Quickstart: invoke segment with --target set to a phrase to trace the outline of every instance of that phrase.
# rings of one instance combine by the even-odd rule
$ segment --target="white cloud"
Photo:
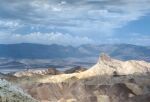
[[[84,37],[72,36],[68,34],[64,34],[56,32],[57,33],[50,32],[52,33],[43,33],[45,34],[38,32],[37,33],[33,33],[24,35],[20,34],[6,34],[0,33],[0,43],[21,43],[25,42],[32,43],[49,44],[53,44],[68,45],[79,46],[77,45],[84,44],[93,43],[95,42],[87,37]]]
[[[122,38],[117,37],[109,38],[110,37],[107,38],[103,41],[101,43],[109,44],[118,43],[116,44],[125,43],[137,45],[149,46],[150,44],[150,37],[147,33],[146,35],[138,33],[128,33],[130,34],[126,35],[126,37],[122,37]]]
[[[17,28],[22,25],[19,24],[19,22],[15,21],[4,20],[0,20],[0,27],[12,29],[13,28]]]
[[[145,45],[143,46],[147,45],[150,45],[150,36],[146,35],[143,35],[139,33],[132,33],[129,39],[128,38],[128,43],[139,45]]]
[[[5,0],[0,2],[0,18],[7,19],[4,21],[0,20],[0,28],[7,28],[6,31],[10,31],[8,36],[12,37],[10,41],[16,42],[21,42],[21,40],[25,42],[31,42],[49,44],[53,42],[54,43],[64,44],[64,45],[76,43],[88,43],[93,41],[90,39],[99,38],[99,41],[95,41],[100,43],[101,38],[106,38],[106,42],[108,37],[112,37],[113,38],[115,29],[120,28],[132,21],[139,20],[143,16],[147,15],[150,11],[150,0],[115,0],[117,1],[111,0],[43,0],[23,0],[25,1],[19,0],[15,0],[12,3],[11,0]],[[51,32],[50,30],[58,32],[66,32],[69,34],[55,33],[57,34],[48,33],[31,33],[33,32],[42,32],[44,27],[47,31],[47,29]],[[26,33],[27,29],[25,28],[32,28],[32,31],[30,34],[22,35],[19,33]],[[119,40],[115,39],[110,39],[109,42],[119,42]],[[16,34],[12,34],[12,30],[16,30]],[[9,42],[9,40],[5,40],[5,42]],[[19,20],[19,23],[15,22]],[[20,26],[24,24],[26,26]],[[55,36],[58,39],[54,39]],[[37,40],[41,38],[43,40]]]
[[[36,23],[45,25],[50,26],[57,26],[61,27],[70,25],[74,25],[74,29],[76,29],[80,28],[80,30],[89,29],[90,25],[94,30],[97,29],[97,31],[107,32],[108,30],[112,30],[115,28],[121,27],[128,23],[129,22],[134,20],[138,20],[140,17],[145,15],[150,12],[150,1],[148,0],[116,0],[116,3],[112,0],[87,0],[77,1],[69,0],[71,1],[65,0],[57,0],[43,1],[39,0],[25,1],[21,1],[15,0],[17,1],[5,8],[4,5],[0,4],[3,8],[1,9],[6,9],[5,11],[7,15],[7,9],[11,10],[9,11],[15,14],[15,13],[18,15],[13,15],[9,16],[4,14],[0,14],[10,17],[13,17],[13,19],[19,19],[27,23],[33,23],[32,21],[36,22]],[[8,5],[12,2],[7,2]],[[27,10],[25,11],[21,11],[25,9]],[[5,2],[9,0],[7,0],[6,1],[2,1]],[[25,13],[20,13],[23,12]]]

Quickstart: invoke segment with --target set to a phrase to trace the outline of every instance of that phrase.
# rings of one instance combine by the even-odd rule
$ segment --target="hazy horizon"
[[[90,44],[90,43],[78,45],[74,46],[76,45],[66,45],[51,43],[53,44],[49,44],[35,43],[25,42],[21,42],[19,43],[0,43],[0,45],[10,45],[23,44],[29,44],[42,45],[50,46],[53,45],[64,46],[68,47],[66,46],[78,47],[86,45],[91,45],[95,46],[104,45],[131,45],[138,46],[149,47],[150,45],[142,45],[138,44],[126,43],[108,43],[94,44]]]

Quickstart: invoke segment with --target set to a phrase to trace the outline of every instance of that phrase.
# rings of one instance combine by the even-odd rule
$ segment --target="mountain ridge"
[[[141,60],[150,61],[150,48],[148,47],[135,45],[127,44],[111,44],[93,45],[89,44],[81,45],[77,47],[70,46],[66,46],[54,44],[50,45],[35,44],[29,43],[22,43],[18,44],[0,44],[0,57],[4,58],[23,59],[47,59],[64,58],[73,57],[77,58],[84,57],[96,57],[100,54],[98,53],[107,53],[111,56],[118,59],[125,60],[132,60],[130,59]]]
[[[99,58],[99,59],[95,65],[89,69],[82,72],[76,73],[67,74],[53,75],[38,75],[30,77],[23,77],[17,76],[20,78],[12,80],[13,82],[18,83],[18,85],[30,95],[41,102],[46,102],[44,101],[53,102],[86,102],[149,102],[150,96],[150,92],[149,88],[150,84],[150,63],[148,63],[144,61],[137,61],[135,60],[123,61],[116,59],[110,57],[105,54],[102,54]]]

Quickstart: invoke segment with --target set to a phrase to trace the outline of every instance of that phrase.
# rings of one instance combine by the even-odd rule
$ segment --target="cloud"
[[[116,43],[117,44],[124,43],[137,45],[148,46],[150,45],[150,38],[149,34],[145,35],[138,33],[128,33],[130,34],[126,35],[126,37],[121,37],[123,38],[117,37],[109,37],[105,39],[106,40],[99,42],[101,43],[108,44],[112,44]]]
[[[144,45],[142,46],[148,45],[149,47],[150,43],[150,36],[147,36],[150,34],[144,35],[143,35],[139,33],[131,33],[129,39],[128,38],[128,43],[134,44],[137,45]],[[127,40],[126,39],[126,41],[127,41]]]
[[[49,44],[53,44],[66,45],[64,46],[69,45],[78,46],[78,45],[90,43],[94,43],[95,42],[87,37],[84,37],[72,36],[68,34],[63,34],[58,32],[54,33],[54,32],[49,33],[45,33],[35,32],[37,33],[25,34],[27,35],[17,34],[6,34],[0,33],[0,43],[6,44],[15,43],[22,43],[26,42],[31,43]]]
[[[61,32],[62,34],[67,33],[66,37],[67,36],[82,38],[86,37],[95,40],[95,39],[102,40],[102,38],[107,38],[112,37],[116,34],[114,34],[115,30],[122,27],[130,22],[137,20],[138,20],[142,17],[150,13],[150,1],[148,0],[0,0],[1,1],[0,6],[0,30],[8,33],[11,35],[18,34],[19,32],[20,36],[27,37],[29,37],[27,35],[31,36],[34,32],[41,32],[41,36],[46,35],[45,33],[49,34],[54,31],[55,32]],[[43,43],[43,41],[39,41],[39,43]],[[22,34],[28,34],[26,35],[21,35]],[[67,42],[72,42],[68,39],[69,41]],[[84,39],[82,42],[84,43]],[[58,42],[60,42],[59,39]],[[113,42],[113,40],[110,41]],[[114,42],[116,41],[115,39]]]
[[[56,26],[60,27],[61,26],[68,26],[72,25],[76,28],[83,27],[83,29],[87,28],[87,30],[91,24],[94,29],[94,27],[98,27],[104,29],[120,27],[126,23],[130,21],[135,20],[149,12],[150,8],[149,6],[150,2],[149,0],[120,0],[116,0],[115,2],[112,0],[82,0],[78,1],[74,0],[34,0],[30,1],[30,0],[23,1],[17,0],[4,0],[6,1],[1,1],[0,8],[0,14],[2,18],[9,19],[13,19],[23,21],[23,23],[32,23],[44,25]]]

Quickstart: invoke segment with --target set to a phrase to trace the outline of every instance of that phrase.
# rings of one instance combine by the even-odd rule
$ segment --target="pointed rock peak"
[[[111,61],[111,57],[104,53],[103,52],[100,56],[100,59],[98,60],[103,61]]]

